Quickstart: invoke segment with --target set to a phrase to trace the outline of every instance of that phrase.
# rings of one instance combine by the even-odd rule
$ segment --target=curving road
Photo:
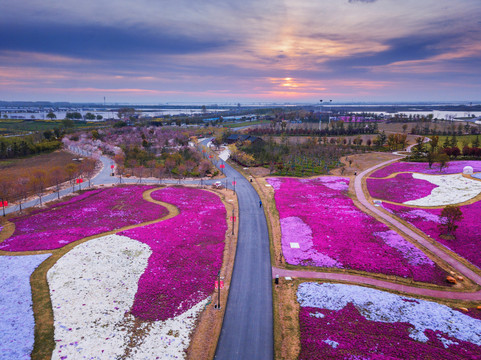
[[[263,209],[259,207],[260,198],[249,182],[230,166],[225,163],[225,171],[227,178],[237,180],[236,189],[239,205],[239,229],[237,249],[225,316],[216,352],[215,359],[222,360],[246,359],[253,360],[265,360],[274,358],[273,331],[271,267],[269,247],[269,238],[266,220]]]

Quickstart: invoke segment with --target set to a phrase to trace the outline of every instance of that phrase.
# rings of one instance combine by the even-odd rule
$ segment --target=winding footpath
[[[481,291],[473,292],[449,291],[429,289],[405,285],[372,278],[365,276],[336,273],[295,270],[290,270],[273,267],[272,270],[273,278],[277,275],[285,277],[311,278],[350,282],[365,285],[369,285],[414,295],[424,296],[442,299],[473,301],[481,301]],[[445,252],[394,218],[375,207],[366,197],[362,187],[364,177],[369,173],[379,168],[399,160],[400,159],[394,159],[376,165],[362,172],[355,177],[354,187],[357,198],[364,207],[395,227],[400,231],[413,239],[450,265],[457,271],[481,286],[481,276],[466,266],[450,256]]]

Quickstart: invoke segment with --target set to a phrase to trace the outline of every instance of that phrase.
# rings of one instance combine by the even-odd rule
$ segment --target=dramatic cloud
[[[461,99],[476,100],[481,90],[480,78],[481,36],[478,28],[481,11],[479,0],[456,2],[449,0],[413,0],[287,1],[228,0],[221,2],[215,0],[163,2],[152,0],[138,0],[135,4],[128,0],[81,3],[73,0],[26,0],[13,2],[0,0],[2,12],[0,24],[0,99],[46,99],[80,101],[98,99],[99,93],[109,93],[118,101],[214,101],[254,101],[258,98],[269,100],[317,101],[319,95],[344,100],[450,100],[453,93]],[[375,2],[372,6],[354,5]]]
[[[95,25],[88,26],[74,25],[46,24],[37,25],[33,24],[27,24],[15,27],[5,24],[0,24],[0,33],[7,33],[11,35],[4,38],[0,44],[0,50],[28,51],[69,56],[102,58],[106,57],[131,55],[136,56],[147,54],[183,54],[209,51],[226,46],[228,40],[222,39],[197,39],[180,34],[170,33],[168,29],[147,29],[133,26],[118,28]]]

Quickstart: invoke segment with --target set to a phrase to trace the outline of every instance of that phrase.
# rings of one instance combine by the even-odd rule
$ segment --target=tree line
[[[440,169],[441,169],[451,160],[474,160],[481,159],[481,150],[479,137],[476,137],[471,146],[465,142],[462,151],[458,146],[456,136],[453,136],[450,140],[448,136],[441,145],[438,136],[433,136],[427,144],[425,141],[425,137],[420,137],[416,138],[416,144],[412,149],[412,154],[409,159],[416,161],[427,161],[430,168],[435,163],[439,163]]]
[[[13,138],[0,137],[0,159],[9,159],[13,158],[24,157],[30,155],[53,151],[59,149],[62,144],[60,140],[56,139],[45,139],[45,138],[40,141],[36,141],[31,137],[21,137],[23,138],[11,137]]]
[[[26,202],[29,197],[36,196],[42,204],[42,198],[46,193],[48,188],[56,192],[59,199],[60,191],[63,185],[67,183],[71,186],[75,186],[78,178],[85,178],[88,182],[88,186],[90,186],[90,181],[95,172],[95,161],[91,160],[85,160],[78,164],[70,163],[64,167],[54,167],[46,169],[36,169],[32,171],[26,171],[15,177],[8,176],[0,174],[0,201],[17,202],[22,210],[22,204]]]
[[[378,125],[375,123],[363,124],[362,126],[358,125],[354,125],[350,123],[347,126],[341,121],[333,123],[333,124],[330,128],[316,129],[305,127],[291,128],[287,128],[287,122],[282,122],[280,128],[276,126],[266,127],[258,127],[250,129],[246,132],[250,135],[257,135],[259,136],[264,135],[279,136],[283,134],[290,136],[316,136],[320,137],[327,136],[348,136],[366,134],[374,134],[378,132]]]

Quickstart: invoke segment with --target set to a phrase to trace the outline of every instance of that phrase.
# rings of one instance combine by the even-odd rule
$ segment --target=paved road
[[[247,180],[228,164],[224,163],[228,186],[232,189],[232,180],[236,181],[235,189],[237,193],[239,205],[239,231],[236,255],[223,324],[215,356],[216,360],[267,360],[274,359],[272,284],[272,279],[268,231],[264,211],[259,205],[260,198],[248,180]],[[203,140],[202,144],[207,146],[208,140]]]
[[[271,265],[270,259],[268,230],[263,209],[259,207],[259,196],[249,182],[230,166],[226,164],[225,172],[229,179],[235,178],[239,205],[239,229],[237,250],[231,283],[223,325],[215,357],[218,360],[233,360],[237,359],[260,360],[274,359],[273,331]]]

